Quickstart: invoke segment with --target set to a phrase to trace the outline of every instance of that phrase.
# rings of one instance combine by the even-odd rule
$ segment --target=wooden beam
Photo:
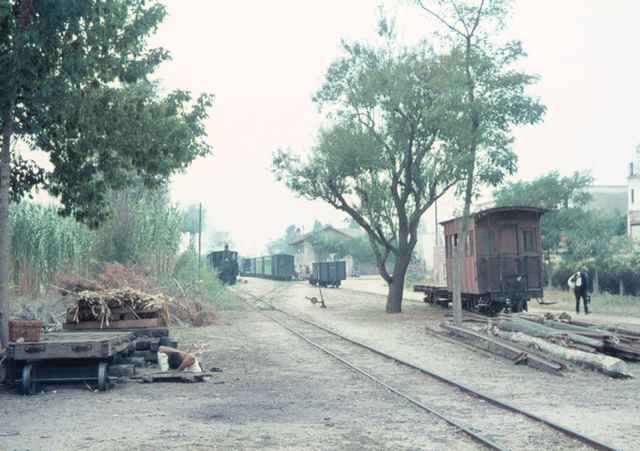
[[[463,338],[467,340],[474,346],[509,359],[517,363],[525,363],[530,367],[556,374],[560,371],[566,368],[563,364],[549,360],[525,351],[495,338],[461,327],[444,323],[441,326],[452,334]]]
[[[122,330],[159,327],[165,326],[164,321],[160,318],[149,318],[147,319],[111,321],[109,326],[100,327],[101,323],[97,321],[85,321],[78,323],[64,323],[63,328],[70,331],[77,330]]]

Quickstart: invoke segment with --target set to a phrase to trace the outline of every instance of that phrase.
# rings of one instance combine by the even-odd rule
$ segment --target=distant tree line
[[[590,207],[592,196],[587,189],[593,182],[591,175],[585,172],[576,172],[570,176],[561,176],[558,172],[554,171],[530,181],[520,181],[506,184],[493,194],[497,206],[533,206],[547,209],[541,220],[542,247],[545,255],[546,273],[547,281],[557,287],[566,289],[566,281],[572,273],[579,269],[585,268],[590,271],[594,291],[602,290],[613,293],[640,294],[640,247],[627,236],[627,222],[626,211],[606,211]]]

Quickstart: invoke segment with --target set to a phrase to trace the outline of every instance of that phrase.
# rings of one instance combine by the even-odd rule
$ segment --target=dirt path
[[[209,350],[202,357],[204,365],[221,367],[225,370],[211,382],[199,384],[141,384],[133,382],[117,386],[107,393],[92,393],[82,387],[48,387],[46,393],[31,397],[20,396],[10,391],[0,391],[0,450],[153,450],[164,449],[197,450],[237,450],[260,449],[295,450],[362,450],[477,449],[476,445],[441,422],[437,421],[362,378],[253,311],[222,313],[220,323],[207,328],[176,331],[181,347],[204,344]]]
[[[591,371],[578,369],[563,377],[551,375],[520,366],[516,366],[505,360],[476,353],[425,334],[424,325],[437,323],[443,319],[443,310],[416,302],[405,303],[403,315],[389,315],[384,313],[385,296],[338,289],[326,289],[322,292],[329,308],[321,310],[306,300],[306,296],[318,296],[318,289],[303,283],[280,283],[281,289],[272,298],[276,305],[319,322],[409,361],[442,373],[456,380],[547,417],[581,432],[623,449],[640,449],[640,365],[630,364],[629,369],[637,378],[628,380],[615,380]],[[256,293],[265,293],[279,283],[254,279],[243,287]]]

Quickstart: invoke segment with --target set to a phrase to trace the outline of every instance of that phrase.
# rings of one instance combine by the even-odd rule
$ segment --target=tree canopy
[[[561,176],[559,172],[553,171],[530,181],[515,181],[504,185],[494,192],[494,199],[497,206],[532,206],[547,209],[547,213],[542,217],[541,224],[542,246],[546,251],[557,252],[563,237],[569,232],[591,221],[592,214],[588,213],[584,208],[592,198],[587,189],[593,182],[593,178],[588,172],[575,172],[569,176]]]
[[[441,90],[438,85],[442,71],[439,61],[426,45],[415,48],[399,48],[395,46],[375,46],[363,43],[343,44],[345,56],[334,62],[327,71],[325,83],[314,97],[317,105],[329,113],[329,124],[319,132],[317,144],[306,162],[291,153],[280,151],[274,155],[274,169],[278,178],[299,194],[310,199],[321,199],[351,216],[366,232],[377,259],[381,275],[391,286],[395,276],[397,285],[401,284],[418,237],[417,233],[420,217],[446,190],[458,181],[459,172],[455,164],[456,157],[447,147],[436,145],[447,115],[443,106]],[[397,292],[387,305],[387,311],[400,311],[401,293],[399,300]],[[397,256],[392,272],[385,266],[390,255]]]
[[[328,68],[324,84],[313,98],[328,119],[308,159],[304,160],[290,152],[278,151],[274,157],[274,169],[277,177],[299,194],[310,199],[321,199],[347,214],[365,230],[377,259],[381,275],[390,286],[387,311],[400,312],[404,276],[417,241],[420,219],[427,209],[451,187],[459,185],[470,176],[475,185],[500,183],[505,174],[515,171],[516,159],[511,147],[511,126],[538,121],[545,109],[535,99],[525,94],[524,89],[536,79],[513,68],[513,64],[524,54],[520,45],[513,44],[496,50],[491,47],[476,48],[468,54],[454,42],[447,52],[436,53],[425,41],[411,48],[397,44],[392,23],[382,18],[380,26],[381,45],[361,43],[343,43],[344,55]],[[467,98],[469,70],[474,74],[475,99]],[[473,168],[470,172],[469,142],[474,142]],[[471,114],[477,126],[471,130],[467,123]],[[395,256],[391,272],[386,264],[390,256]]]

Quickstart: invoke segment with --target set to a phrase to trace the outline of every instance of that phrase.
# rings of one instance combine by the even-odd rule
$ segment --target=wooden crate
[[[43,329],[43,322],[39,320],[9,320],[9,341],[14,342],[22,338],[26,342],[37,342],[41,340]]]

